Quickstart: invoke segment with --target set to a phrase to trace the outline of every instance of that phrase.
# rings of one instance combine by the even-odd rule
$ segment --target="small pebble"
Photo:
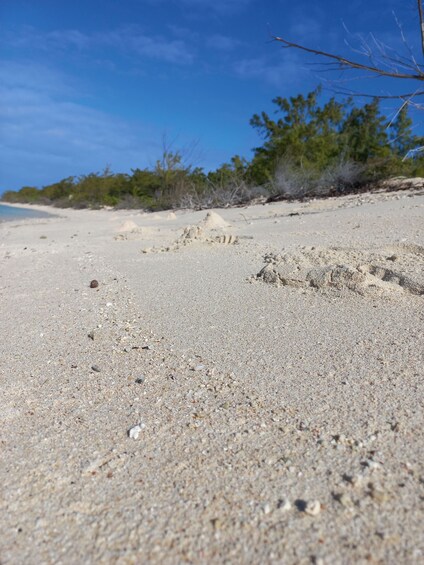
[[[138,439],[140,432],[145,428],[145,424],[141,423],[129,429],[128,434],[129,438],[134,439]]]
[[[265,504],[263,508],[263,513],[266,514],[266,515],[271,513],[271,508],[269,504]]]
[[[214,529],[218,530],[219,529],[222,527],[222,523],[220,519],[218,518],[213,518],[212,520],[211,518],[211,523]]]
[[[200,365],[195,366],[193,370],[196,371],[200,371],[204,369],[205,367],[206,366],[202,364],[198,364]]]
[[[88,337],[92,340],[96,339],[95,338],[95,334],[94,331],[92,331],[88,333]]]
[[[310,501],[308,502],[307,502],[305,507],[304,510],[305,513],[311,516],[316,516],[320,513],[321,509],[321,505],[319,501]]]
[[[370,459],[366,459],[363,463],[363,464],[372,470],[375,470],[380,468],[381,467],[380,463],[377,462]]]
[[[346,508],[349,508],[353,506],[353,502],[351,498],[348,494],[344,493],[340,495],[339,495],[337,499],[340,503],[340,504]]]
[[[292,506],[289,500],[285,499],[283,499],[279,501],[278,505],[278,509],[281,511],[286,512],[290,510],[291,510]]]
[[[101,372],[101,369],[98,367],[100,366],[94,365],[90,368],[95,372]]]
[[[96,280],[92,280],[90,283],[90,288],[97,288],[99,285],[98,281]]]
[[[145,377],[146,376],[142,375],[136,379],[135,382],[135,383],[139,384],[143,384],[145,381]]]
[[[374,485],[371,489],[370,494],[371,498],[376,502],[380,504],[386,503],[386,502],[390,500],[390,495],[386,492],[384,491],[380,488],[375,488]]]

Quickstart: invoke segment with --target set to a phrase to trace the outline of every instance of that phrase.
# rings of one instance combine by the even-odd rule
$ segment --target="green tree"
[[[294,166],[309,169],[323,170],[340,153],[339,136],[346,110],[346,103],[341,103],[332,98],[320,108],[318,99],[321,89],[317,88],[305,96],[301,95],[287,99],[279,96],[272,101],[277,107],[275,113],[282,116],[275,121],[265,112],[253,116],[250,123],[265,140],[263,146],[254,149],[255,155],[250,168],[250,174],[253,180],[260,182],[265,182],[271,178],[282,159],[290,161]]]
[[[361,108],[353,108],[344,122],[341,131],[341,139],[345,155],[352,160],[356,162],[365,163],[372,158],[376,158],[389,157],[391,150],[389,144],[389,139],[386,126],[387,118],[381,115],[379,111],[379,100],[375,99],[370,103],[366,104]]]

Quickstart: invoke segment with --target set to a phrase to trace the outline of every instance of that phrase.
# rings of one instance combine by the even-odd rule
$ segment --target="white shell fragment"
[[[134,439],[138,439],[140,432],[145,428],[145,424],[141,423],[139,424],[138,424],[129,429],[128,434],[129,438]]]
[[[307,514],[311,516],[315,516],[319,514],[321,510],[321,505],[319,501],[308,501],[306,505],[304,511]]]
[[[291,510],[292,506],[289,500],[287,499],[281,499],[278,505],[278,509],[283,512],[287,512],[287,511]]]

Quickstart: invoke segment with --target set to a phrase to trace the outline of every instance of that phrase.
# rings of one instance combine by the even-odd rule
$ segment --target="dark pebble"
[[[101,369],[96,365],[94,365],[90,368],[95,372],[101,372]]]
[[[90,283],[90,288],[97,288],[99,286],[99,282],[96,280],[92,280]]]

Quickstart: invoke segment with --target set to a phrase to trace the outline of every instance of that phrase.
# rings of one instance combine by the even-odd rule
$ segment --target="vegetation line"
[[[254,156],[250,161],[237,155],[214,171],[206,172],[202,169],[186,162],[183,153],[166,148],[153,169],[133,169],[131,174],[113,173],[108,167],[101,173],[93,173],[77,177],[69,177],[40,189],[26,186],[17,191],[6,191],[1,198],[5,203],[34,203],[77,208],[109,206],[120,208],[138,208],[153,210],[183,207],[204,208],[242,205],[260,197],[272,200],[287,198],[300,198],[339,195],[367,189],[379,181],[395,176],[403,175],[411,177],[424,176],[424,155],[413,150],[424,145],[424,139],[412,134],[412,121],[408,115],[408,105],[404,104],[391,122],[381,113],[377,97],[362,106],[354,105],[352,97],[338,102],[334,97],[320,106],[319,99],[322,90],[318,88],[305,96],[301,95],[288,98],[277,97],[273,101],[275,108],[275,119],[264,112],[254,115],[250,122],[263,138],[263,145],[254,149]],[[404,159],[409,154],[415,158]]]

